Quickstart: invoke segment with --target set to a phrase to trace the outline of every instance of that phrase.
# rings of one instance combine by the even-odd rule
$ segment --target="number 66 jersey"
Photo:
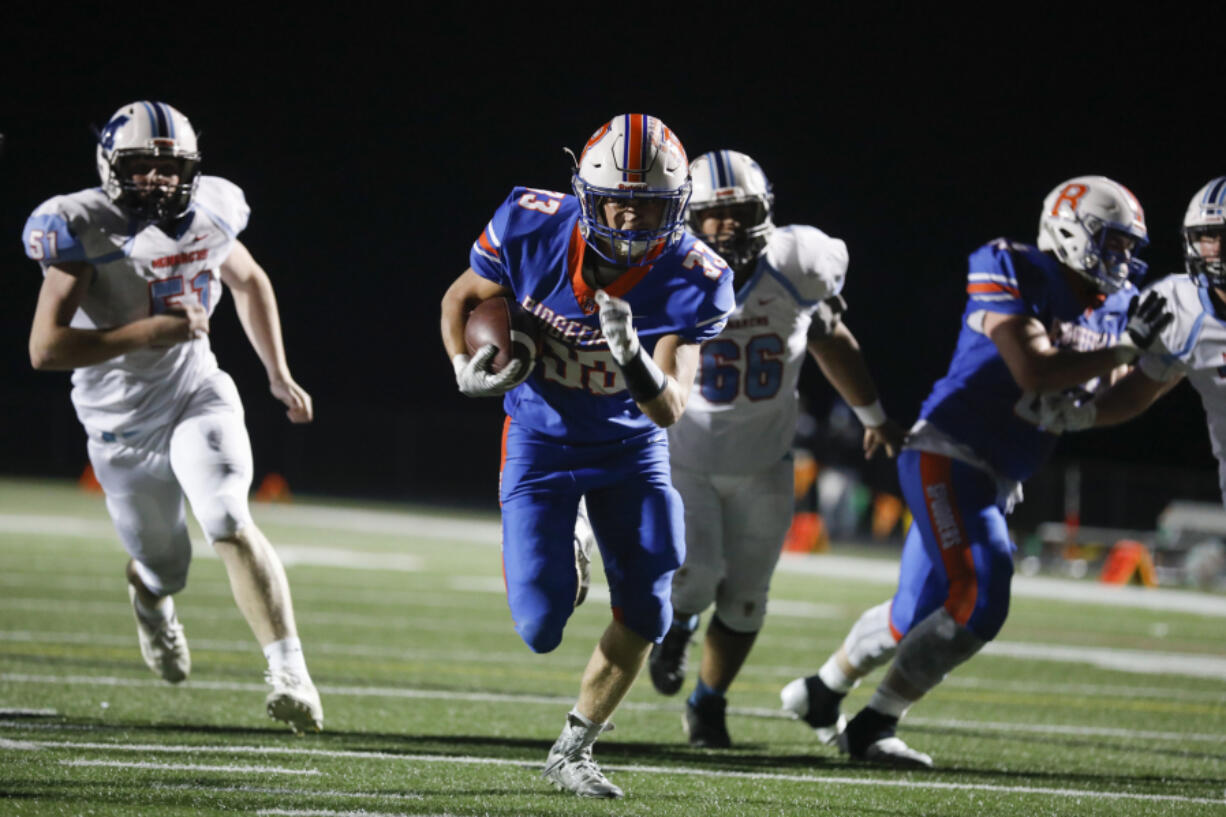
[[[82,329],[110,329],[197,302],[211,315],[222,293],[219,269],[248,220],[249,209],[240,188],[219,177],[201,176],[190,211],[172,225],[136,224],[98,187],[52,198],[40,205],[27,220],[22,236],[26,254],[45,268],[72,262],[85,263],[93,268],[90,284],[70,326]],[[207,337],[165,347],[147,347],[74,371],[72,397],[79,419],[91,434],[123,437],[173,421],[184,399],[218,368]]]
[[[736,307],[722,335],[703,344],[700,367],[686,413],[669,431],[672,465],[703,473],[752,474],[775,464],[790,450],[795,433],[797,410],[797,385],[811,331],[826,334],[836,326],[844,306],[840,295],[849,261],[845,243],[811,226],[795,225],[774,229],[751,275],[736,294]]]
[[[579,205],[574,196],[516,186],[471,247],[470,264],[475,273],[511,290],[516,300],[540,323],[544,344],[540,361],[529,378],[504,396],[504,410],[514,421],[546,436],[582,443],[603,443],[627,438],[656,429],[629,395],[601,331],[594,290],[585,281],[582,274],[587,246],[579,227]],[[649,254],[644,265],[627,269],[604,290],[630,303],[634,326],[644,350],[650,355],[661,336],[675,334],[695,344],[719,334],[734,304],[730,268],[701,241],[687,233],[680,240]]]

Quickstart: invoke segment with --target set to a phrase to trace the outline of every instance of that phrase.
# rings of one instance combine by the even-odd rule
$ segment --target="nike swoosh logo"
[[[763,306],[772,302],[777,299],[773,297],[764,299],[760,298],[758,300],[758,304]]]
[[[197,236],[193,237],[192,242],[194,243],[203,240],[208,237],[208,234],[197,235]]]

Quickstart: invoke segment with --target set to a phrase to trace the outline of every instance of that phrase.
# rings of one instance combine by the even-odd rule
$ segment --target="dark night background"
[[[950,358],[963,306],[966,255],[999,234],[1034,242],[1041,199],[1058,181],[1097,172],[1129,185],[1147,210],[1152,245],[1144,255],[1156,276],[1182,267],[1178,230],[1187,200],[1207,179],[1226,172],[1220,29],[1206,12],[1110,18],[1101,8],[1074,20],[1065,6],[1036,4],[935,15],[918,4],[858,4],[855,13],[824,8],[782,17],[763,6],[708,6],[674,19],[647,5],[628,18],[614,8],[524,6],[520,15],[492,18],[484,7],[458,4],[411,13],[352,3],[331,18],[231,9],[166,11],[142,20],[116,20],[116,5],[69,14],[9,13],[0,130],[6,138],[0,174],[0,264],[6,285],[0,341],[0,472],[76,476],[85,463],[84,440],[68,400],[68,374],[32,372],[25,347],[40,277],[19,244],[23,220],[44,198],[98,184],[90,127],[134,99],[161,99],[187,113],[200,134],[205,170],[242,185],[254,212],[243,238],[277,289],[290,368],[315,399],[317,421],[307,428],[286,423],[228,302],[212,318],[212,346],[244,396],[258,474],[283,472],[296,492],[494,505],[501,414],[499,401],[460,397],[438,337],[438,304],[445,287],[466,266],[469,245],[513,184],[569,190],[569,170],[562,146],[578,147],[604,120],[629,110],[656,114],[680,135],[690,156],[725,146],[754,155],[776,186],[776,223],[814,223],[849,244],[848,315],[891,414],[907,425]],[[1199,400],[1183,384],[1138,422],[1062,441],[1058,459],[1085,461],[1085,523],[1152,525],[1153,514],[1176,495],[1215,500],[1216,478]],[[1037,478],[1021,513],[1045,513],[1061,487]],[[811,365],[801,389],[819,407],[832,393]],[[873,478],[890,484],[886,466]]]

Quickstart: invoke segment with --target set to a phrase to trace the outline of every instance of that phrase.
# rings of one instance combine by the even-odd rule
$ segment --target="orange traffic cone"
[[[829,538],[822,518],[819,514],[812,512],[798,512],[794,516],[785,540],[784,550],[791,552],[809,553],[814,552],[824,552],[829,550]]]
[[[292,498],[288,483],[284,477],[279,474],[270,472],[265,476],[255,494],[255,500],[265,502],[291,502]]]
[[[1119,540],[1111,549],[1102,568],[1101,581],[1110,584],[1121,584],[1134,583],[1149,587],[1157,586],[1156,573],[1150,552],[1144,544],[1133,540]]]
[[[103,490],[95,474],[91,464],[87,464],[84,469],[78,481],[80,489],[87,493],[96,494],[102,494]]]

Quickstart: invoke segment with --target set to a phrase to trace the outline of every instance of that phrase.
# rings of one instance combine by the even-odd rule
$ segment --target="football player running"
[[[936,383],[898,458],[899,479],[914,520],[903,546],[898,587],[893,598],[865,612],[852,627],[842,645],[814,675],[792,681],[781,692],[783,706],[855,759],[902,767],[931,767],[932,759],[895,736],[897,724],[908,708],[997,635],[1008,613],[1014,549],[1004,519],[1021,496],[1021,483],[1041,465],[1058,438],[1039,427],[1041,395],[1076,388],[1095,391],[1152,344],[1168,315],[1160,295],[1139,301],[1129,280],[1145,268],[1132,254],[1148,241],[1143,211],[1131,191],[1103,176],[1081,176],[1060,184],[1045,198],[1036,247],[1004,239],[992,241],[970,254],[966,304],[959,339],[947,374]],[[893,664],[865,707],[844,727],[838,703],[863,676],[893,658]]]
[[[252,520],[247,500],[254,467],[240,399],[232,379],[219,368],[209,344],[209,318],[227,286],[248,338],[268,372],[271,393],[286,406],[291,423],[312,421],[312,398],[292,379],[284,352],[276,300],[269,278],[238,238],[250,214],[241,189],[222,178],[200,174],[196,133],[185,115],[161,102],[136,102],[120,108],[100,131],[96,155],[102,186],[48,199],[31,214],[22,233],[27,256],[39,263],[44,276],[28,340],[31,362],[39,370],[72,370],[72,401],[86,433],[89,458],[128,559],[126,573],[143,659],[164,681],[181,683],[190,673],[190,652],[172,597],[185,586],[192,554],[183,502],[185,494],[203,531],[225,564],[234,597],[268,660],[266,713],[298,732],[322,729],[322,707],[303,658],[284,569],[272,547]]]
[[[846,244],[814,227],[798,225],[776,228],[772,221],[773,197],[767,178],[752,157],[722,149],[699,156],[690,166],[693,188],[688,214],[689,229],[713,247],[733,267],[736,308],[722,334],[702,344],[697,385],[685,415],[669,429],[672,478],[685,503],[686,561],[672,579],[673,624],[662,643],[653,648],[648,664],[653,685],[663,695],[675,694],[684,684],[688,646],[703,612],[714,603],[715,611],[707,627],[696,688],[686,701],[684,723],[691,745],[712,748],[729,748],[725,695],[750,651],[766,614],[768,589],[792,517],[794,476],[790,450],[796,426],[799,376],[807,350],[865,426],[863,445],[866,457],[881,449],[893,457],[902,443],[903,429],[887,418],[855,338],[842,319],[846,306],[841,294],[848,262]]]
[[[1182,230],[1186,275],[1171,275],[1157,282],[1150,289],[1168,301],[1174,319],[1159,333],[1156,343],[1128,375],[1091,402],[1079,404],[1064,399],[1045,402],[1043,424],[1052,432],[1076,431],[1093,426],[1108,426],[1136,417],[1186,377],[1200,395],[1206,415],[1214,454],[1219,462],[1219,480],[1224,504],[1226,500],[1226,380],[1223,376],[1226,353],[1226,263],[1223,259],[1223,244],[1226,240],[1226,175],[1208,181],[1192,198],[1185,213]]]
[[[670,581],[684,554],[682,504],[670,481],[666,427],[673,425],[684,411],[698,362],[698,344],[718,334],[734,305],[731,274],[721,258],[684,229],[684,213],[691,186],[685,152],[677,136],[655,117],[626,113],[601,126],[586,143],[572,177],[573,196],[532,188],[515,187],[471,248],[470,267],[453,282],[442,300],[442,336],[462,393],[473,396],[505,394],[504,453],[500,481],[504,574],[514,628],[532,651],[549,652],[558,646],[579,592],[572,535],[582,496],[608,578],[613,615],[581,678],[579,696],[547,758],[544,776],[558,787],[589,798],[623,796],[592,761],[592,746],[639,673],[650,646],[666,633],[671,622]],[[497,296],[511,296],[539,320],[545,341],[539,365],[523,372],[514,362],[497,374],[489,370],[490,347],[465,355],[464,316],[476,303]]]

